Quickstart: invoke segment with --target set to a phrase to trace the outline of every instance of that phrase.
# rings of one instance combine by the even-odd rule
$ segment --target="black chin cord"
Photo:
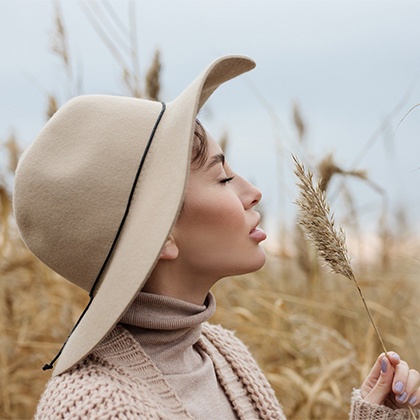
[[[76,323],[68,336],[59,351],[50,363],[45,364],[42,368],[44,371],[52,369],[54,364],[60,356],[70,337],[79,324],[89,308],[93,300],[96,287],[109,260],[115,247],[125,221],[128,215],[130,206],[139,177],[142,168],[156,131],[160,121],[166,108],[166,104],[161,101],[162,108],[155,123],[144,151],[131,188],[130,195],[129,195],[125,211],[117,232],[103,264],[97,276],[89,293],[90,299]]]
[[[68,336],[59,351],[50,363],[45,364],[42,368],[43,371],[49,370],[53,368],[53,366],[56,361],[60,356],[63,350],[71,335],[76,328],[79,324],[82,319],[89,308],[91,303],[93,300],[93,291],[99,277],[100,276],[98,276],[94,284],[90,293],[89,294],[90,298],[88,303],[79,318]]]

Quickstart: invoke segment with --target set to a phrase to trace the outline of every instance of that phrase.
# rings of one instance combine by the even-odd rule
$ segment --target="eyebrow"
[[[220,153],[212,157],[210,161],[206,167],[206,170],[208,170],[219,163],[225,164],[225,157],[223,153]]]

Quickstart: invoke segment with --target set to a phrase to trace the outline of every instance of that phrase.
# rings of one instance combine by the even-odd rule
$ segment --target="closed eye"
[[[220,181],[220,183],[225,184],[226,184],[233,180],[234,178],[234,176],[230,177],[228,177]]]

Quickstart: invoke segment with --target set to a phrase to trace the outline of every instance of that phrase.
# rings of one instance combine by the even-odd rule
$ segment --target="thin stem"
[[[381,344],[382,348],[385,353],[385,355],[388,359],[391,363],[391,361],[386,348],[384,342],[378,329],[375,322],[374,321],[370,311],[363,294],[361,289],[355,277],[354,277],[350,280],[353,280],[357,288],[364,305],[367,313]],[[411,416],[413,420],[417,420],[417,419],[411,406],[408,406]]]
[[[355,278],[351,279],[353,280],[356,286],[363,303],[371,323],[374,328],[374,329],[381,344],[382,348],[385,353],[386,356],[388,357],[386,348],[383,340],[378,328],[377,328],[376,324],[373,319],[372,315],[368,306],[365,299],[361,289],[356,279]]]

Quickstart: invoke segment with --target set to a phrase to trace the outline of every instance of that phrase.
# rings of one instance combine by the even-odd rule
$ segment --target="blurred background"
[[[264,226],[270,235],[265,244],[269,258],[266,267],[254,275],[224,280],[215,287],[219,307],[214,321],[234,329],[250,347],[272,383],[289,418],[347,418],[350,390],[357,385],[380,350],[351,283],[323,269],[295,226],[297,193],[291,154],[297,155],[322,181],[338,223],[345,228],[353,262],[386,343],[418,367],[419,322],[418,305],[420,178],[420,53],[420,3],[415,1],[295,1],[237,0],[74,1],[2,0],[0,4],[0,379],[0,418],[31,418],[48,375],[38,368],[50,359],[68,333],[86,298],[32,257],[19,240],[11,211],[13,174],[20,152],[31,143],[53,112],[74,95],[95,93],[126,95],[170,101],[175,98],[208,63],[223,54],[247,54],[256,60],[257,68],[221,87],[198,115],[212,135],[221,142],[231,166],[262,189],[264,198],[260,206]]]

